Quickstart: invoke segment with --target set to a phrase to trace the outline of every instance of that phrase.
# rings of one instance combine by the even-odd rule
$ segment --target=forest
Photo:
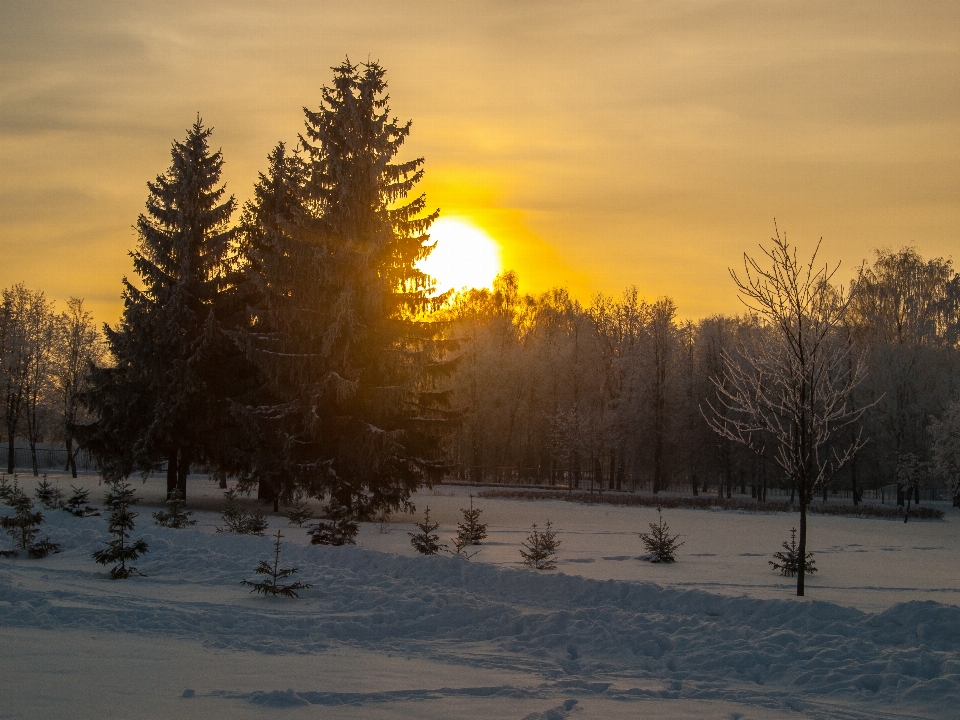
[[[361,518],[406,507],[416,487],[440,481],[552,486],[593,491],[747,494],[761,502],[771,493],[799,495],[801,504],[842,493],[857,505],[867,492],[899,505],[939,497],[960,503],[960,281],[950,258],[924,258],[916,247],[878,248],[845,288],[833,281],[834,269],[801,259],[778,228],[768,244],[747,237],[743,265],[730,272],[745,304],[741,315],[684,320],[670,297],[648,298],[636,286],[582,303],[561,286],[536,296],[523,293],[517,273],[504,271],[489,288],[434,294],[432,279],[415,267],[431,250],[429,227],[439,214],[417,190],[424,159],[397,159],[412,124],[392,119],[381,65],[339,65],[317,111],[307,110],[297,146],[275,145],[249,201],[240,206],[221,184],[223,155],[211,149],[212,132],[198,117],[183,140],[173,142],[170,167],[151,181],[131,256],[136,279],[123,278],[123,315],[118,325],[98,327],[80,299],[71,298],[60,312],[44,293],[19,284],[3,290],[0,318],[0,379],[7,473],[15,471],[14,446],[26,441],[36,475],[38,445],[60,444],[75,474],[79,448],[90,454],[105,479],[165,471],[168,491],[187,496],[187,474],[204,471],[223,484],[229,476],[276,508],[300,494],[325,499]],[[798,293],[793,307],[779,282],[788,275]],[[787,394],[771,401],[772,387]]]

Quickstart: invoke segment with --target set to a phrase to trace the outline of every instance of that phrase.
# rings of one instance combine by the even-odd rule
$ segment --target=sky
[[[558,284],[586,303],[595,292],[617,295],[634,284],[647,299],[669,295],[685,318],[739,310],[729,270],[779,229],[806,254],[822,236],[821,259],[843,265],[839,277],[849,277],[874,248],[914,245],[925,256],[951,256],[960,244],[960,2],[754,2],[467,0],[176,2],[2,0],[0,4],[0,288],[21,282],[55,299],[82,296],[100,321],[119,318],[121,277],[132,272],[133,227],[147,197],[146,183],[169,166],[171,141],[182,138],[198,113],[214,131],[212,142],[224,152],[227,191],[245,202],[270,150],[280,139],[294,144],[303,126],[303,105],[315,109],[339,62],[377,60],[386,68],[394,114],[414,125],[400,158],[425,157],[427,202],[444,216],[465,218],[501,243],[503,263],[518,272],[522,291],[539,292]]]

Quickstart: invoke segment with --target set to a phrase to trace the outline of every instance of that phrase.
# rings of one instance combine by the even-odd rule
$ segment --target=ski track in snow
[[[535,683],[528,687],[414,689],[402,691],[407,699],[479,695],[554,698],[596,695],[626,701],[641,699],[722,699],[828,717],[861,717],[855,710],[840,711],[831,701],[930,712],[960,703],[960,607],[928,601],[907,601],[877,615],[825,602],[739,598],[640,583],[504,568],[454,557],[407,557],[353,547],[336,548],[285,543],[281,566],[299,568],[298,578],[314,585],[296,601],[255,597],[239,586],[259,559],[272,556],[272,539],[140,526],[151,550],[137,565],[150,577],[110,582],[89,557],[105,536],[103,518],[79,519],[53,511],[44,530],[64,544],[64,552],[45,561],[14,559],[0,563],[0,627],[99,630],[200,640],[209,647],[277,654],[316,652],[340,643],[376,650],[396,650],[450,663],[533,674]],[[332,693],[304,689],[219,694],[268,707],[395,702],[398,693]],[[551,710],[558,719],[568,712],[559,706]],[[862,717],[882,717],[877,707]]]

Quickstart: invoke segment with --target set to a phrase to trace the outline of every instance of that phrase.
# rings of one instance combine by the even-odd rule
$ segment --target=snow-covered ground
[[[282,565],[299,567],[299,579],[314,585],[297,600],[261,598],[239,585],[272,550],[271,538],[217,534],[219,490],[205,479],[191,479],[189,494],[200,524],[184,531],[155,527],[150,514],[163,496],[162,478],[133,484],[145,501],[135,536],[147,539],[151,552],[136,564],[147,577],[112,582],[89,555],[105,538],[105,520],[48,512],[45,532],[64,545],[62,553],[42,560],[0,558],[0,717],[23,718],[530,718],[830,718],[954,717],[960,698],[960,513],[948,507],[945,521],[907,523],[823,516],[810,517],[811,544],[820,572],[808,579],[807,598],[795,598],[792,584],[766,564],[796,521],[795,515],[668,510],[663,517],[685,543],[674,566],[639,561],[644,550],[636,534],[657,518],[655,509],[479,498],[490,536],[473,559],[416,556],[406,535],[427,504],[448,541],[470,489],[444,486],[417,495],[417,516],[397,515],[383,534],[375,524],[362,524],[357,547],[310,547],[306,532],[272,516],[270,526],[286,535]],[[561,541],[558,571],[537,573],[521,566],[518,548],[534,522],[552,521]],[[94,502],[103,496],[95,477],[85,477]],[[51,474],[64,490],[75,480]]]

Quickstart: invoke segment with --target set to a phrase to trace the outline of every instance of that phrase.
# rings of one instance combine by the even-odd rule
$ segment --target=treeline
[[[792,489],[770,460],[714,431],[709,420],[724,408],[720,391],[725,380],[725,357],[735,361],[764,343],[774,343],[772,329],[755,316],[714,316],[695,322],[681,320],[669,297],[646,302],[633,287],[617,298],[598,294],[586,307],[559,288],[535,297],[519,293],[516,274],[507,273],[496,280],[493,290],[472,290],[456,295],[444,313],[453,325],[453,336],[466,339],[465,352],[453,381],[455,405],[466,410],[450,449],[457,478],[474,482],[536,483],[590,489],[714,492],[729,497],[736,490],[764,500],[769,487]],[[915,249],[877,250],[872,264],[864,266],[852,286],[844,319],[833,331],[833,341],[849,345],[851,362],[863,358],[866,374],[847,399],[851,408],[867,408],[845,432],[866,441],[854,457],[819,491],[848,490],[858,503],[863,491],[897,483],[901,505],[906,488],[939,487],[956,483],[957,470],[952,463],[957,406],[960,389],[960,278],[947,258],[923,259]]]
[[[102,336],[80,298],[70,298],[61,312],[41,291],[32,291],[20,284],[2,290],[2,305],[0,309],[0,389],[2,400],[3,437],[7,440],[4,462],[7,474],[14,471],[15,438],[22,437],[28,440],[33,474],[38,475],[37,445],[44,442],[62,444],[66,451],[66,466],[76,478],[76,458],[80,447],[76,442],[76,427],[89,419],[81,401],[93,367],[102,362],[104,355]]]
[[[774,328],[776,313],[682,321],[669,297],[649,302],[633,287],[619,297],[596,296],[586,307],[558,288],[537,297],[521,294],[515,273],[499,276],[493,289],[432,296],[433,281],[415,267],[431,251],[429,228],[438,215],[416,191],[424,160],[396,160],[411,127],[390,117],[382,66],[339,65],[317,111],[308,110],[296,149],[277,143],[249,201],[240,208],[221,183],[223,156],[210,148],[211,131],[198,118],[183,141],[173,142],[170,167],[149,184],[146,210],[137,220],[138,243],[132,254],[135,280],[123,279],[123,317],[100,337],[78,299],[59,314],[43,295],[18,286],[4,291],[0,343],[8,471],[16,437],[63,442],[71,459],[81,442],[108,480],[165,470],[168,494],[187,498],[186,478],[192,468],[235,479],[275,506],[301,495],[330,498],[334,511],[367,516],[402,508],[418,485],[451,476],[475,482],[517,482],[591,489],[751,492],[762,501],[771,487],[800,488],[761,450],[778,409],[723,402],[737,376],[763,385],[760,347],[787,357],[790,339],[816,312],[801,308],[792,328]],[[837,377],[806,376],[781,366],[780,386],[822,384],[843,412],[822,414],[832,426],[810,448],[856,454],[834,464],[817,459],[820,474],[802,490],[849,489],[857,502],[863,489],[897,483],[901,502],[923,485],[958,484],[960,459],[960,279],[948,259],[927,259],[910,249],[878,251],[846,294],[824,281],[806,285],[822,303],[837,307],[819,327],[856,369],[822,365]],[[819,395],[794,403],[799,428],[808,410],[821,415]]]

